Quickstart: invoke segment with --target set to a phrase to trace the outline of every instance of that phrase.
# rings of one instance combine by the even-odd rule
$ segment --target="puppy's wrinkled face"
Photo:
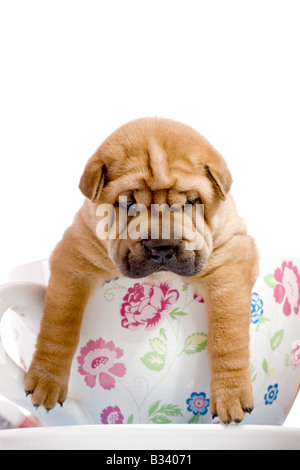
[[[209,255],[211,248],[211,241],[210,232],[204,230],[203,206],[197,191],[179,192],[173,189],[161,189],[152,191],[146,187],[144,189],[136,190],[120,195],[114,207],[112,223],[108,223],[110,234],[109,253],[115,264],[125,276],[133,278],[145,277],[157,272],[169,271],[182,276],[192,276],[198,273],[204,265]],[[102,237],[99,228],[103,226],[101,223],[98,227],[98,236]]]
[[[95,230],[98,237],[105,244],[110,258],[123,275],[133,278],[142,278],[158,272],[168,271],[183,277],[194,276],[204,267],[212,251],[212,222],[231,186],[231,176],[223,159],[203,137],[192,129],[179,123],[167,120],[147,118],[130,123],[122,127],[106,140],[88,163],[80,183],[81,191],[92,201],[91,208],[96,213]]]

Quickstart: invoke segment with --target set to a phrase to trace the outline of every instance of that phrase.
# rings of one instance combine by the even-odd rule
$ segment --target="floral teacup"
[[[40,421],[47,425],[150,423],[162,424],[173,423],[182,424],[219,422],[217,418],[213,420],[209,411],[210,397],[210,375],[207,354],[208,329],[205,304],[191,286],[180,281],[150,285],[144,280],[117,279],[103,284],[88,302],[84,318],[79,344],[73,362],[69,387],[69,397],[63,408],[58,407],[48,414],[42,409],[34,410],[29,398],[25,398],[23,388],[24,372],[30,363],[42,313],[43,301],[47,279],[47,263],[39,262],[15,270],[12,277],[14,282],[0,287],[0,314],[5,313],[2,323],[2,341],[4,349],[0,353],[0,393],[16,403],[37,414]],[[296,397],[300,383],[300,262],[291,258],[262,257],[260,275],[253,289],[250,330],[251,334],[251,373],[255,403],[255,408],[251,416],[246,416],[244,424],[283,424]]]

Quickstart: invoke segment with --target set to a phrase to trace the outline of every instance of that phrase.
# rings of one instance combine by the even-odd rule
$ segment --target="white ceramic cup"
[[[134,280],[123,278],[104,283],[89,300],[84,317],[78,348],[73,361],[69,386],[69,396],[63,408],[57,407],[48,414],[43,409],[35,410],[23,389],[24,371],[29,367],[43,310],[44,295],[48,277],[47,263],[41,261],[15,269],[11,276],[12,282],[0,287],[0,318],[5,314],[1,324],[0,361],[0,394],[36,414],[44,425],[149,423],[164,424],[170,423],[185,424],[218,422],[217,418],[213,421],[209,410],[210,390],[210,375],[207,354],[207,320],[205,304],[191,286],[186,285],[179,279],[175,282],[151,286],[143,280]],[[251,372],[255,405],[253,413],[245,418],[244,424],[283,424],[294,402],[300,383],[300,261],[289,257],[274,256],[261,258],[260,276],[253,289],[250,330],[251,334]]]

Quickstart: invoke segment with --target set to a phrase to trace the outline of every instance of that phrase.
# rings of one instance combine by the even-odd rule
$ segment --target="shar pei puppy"
[[[122,275],[131,278],[147,278],[147,282],[165,281],[167,277],[180,276],[184,282],[191,284],[205,300],[209,322],[208,351],[211,374],[211,413],[224,423],[241,422],[246,412],[250,413],[254,407],[249,366],[249,326],[251,306],[251,291],[257,275],[258,258],[254,241],[248,233],[244,222],[238,215],[230,192],[232,177],[223,158],[205,138],[188,126],[169,120],[157,118],[145,118],[128,123],[108,137],[86,164],[79,186],[85,197],[83,205],[52,254],[50,262],[51,274],[47,290],[43,317],[33,360],[25,379],[25,392],[32,395],[32,404],[52,410],[58,402],[62,405],[67,396],[71,363],[78,344],[82,319],[88,299],[100,283]]]

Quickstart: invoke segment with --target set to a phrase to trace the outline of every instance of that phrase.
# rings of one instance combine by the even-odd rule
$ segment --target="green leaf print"
[[[258,332],[258,331],[262,325],[266,323],[266,322],[270,322],[270,319],[269,319],[264,316],[262,316],[262,318],[261,316],[257,325],[256,332]]]
[[[151,419],[154,424],[168,424],[172,422],[171,420],[162,415],[157,415],[159,416],[156,416]]]
[[[204,333],[195,333],[190,336],[186,339],[183,351],[184,352],[189,355],[195,354],[202,351],[206,349],[207,345],[208,337],[208,335]]]
[[[161,340],[159,338],[155,338],[149,340],[150,345],[153,351],[158,353],[160,355],[165,356],[167,353],[167,347],[165,343]]]
[[[155,413],[157,410],[161,401],[162,400],[160,400],[153,402],[150,406],[148,412],[148,417],[152,417],[150,416]]]
[[[160,336],[162,336],[165,341],[167,341],[167,337],[166,332],[164,328],[160,328],[159,332]]]
[[[141,359],[142,363],[150,370],[156,371],[158,372],[162,370],[164,368],[165,364],[165,357],[161,355],[156,352],[149,352],[144,355]]]
[[[181,417],[183,416],[180,408],[176,405],[170,404],[165,404],[167,405],[162,405],[158,410],[157,412],[164,414],[168,416],[177,416]]]
[[[178,307],[177,307],[173,309],[169,314],[172,319],[176,320],[176,317],[187,316],[188,314],[188,313],[180,311]]]
[[[200,413],[197,413],[199,414],[193,416],[188,422],[188,424],[197,424],[199,420],[200,416]]]
[[[279,330],[281,331],[276,332],[272,338],[271,339],[271,347],[274,352],[277,348],[278,349],[282,342],[284,334],[284,330]]]
[[[273,274],[267,274],[267,275],[263,277],[263,279],[267,286],[274,289],[278,283],[275,279]]]
[[[269,372],[268,364],[266,359],[265,358],[262,365],[263,370],[267,375]]]
[[[255,367],[251,364],[250,366],[251,380],[252,384],[256,379],[258,374],[257,373]]]
[[[171,423],[170,417],[182,417],[183,415],[180,408],[176,405],[172,404],[164,404],[160,407],[161,399],[152,403],[149,408],[148,413],[149,420],[156,424],[166,424]]]
[[[156,371],[158,372],[162,370],[166,364],[167,346],[160,338],[154,338],[149,340],[152,351],[147,353],[142,357],[140,358],[143,364],[150,370]]]
[[[132,424],[134,419],[134,415],[132,414],[131,414],[128,419],[127,422],[127,424]]]
[[[284,359],[284,364],[286,368],[290,366],[291,360],[290,356],[289,354],[285,354]]]

